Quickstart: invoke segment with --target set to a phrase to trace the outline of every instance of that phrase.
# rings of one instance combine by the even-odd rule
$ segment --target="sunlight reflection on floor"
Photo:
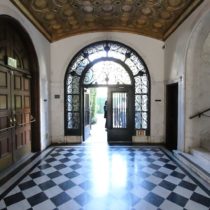
[[[91,126],[90,137],[86,140],[85,140],[84,144],[90,146],[96,146],[94,145],[101,146],[108,146],[107,139],[107,133],[105,129],[105,117],[104,119],[103,114],[97,114],[97,123]]]

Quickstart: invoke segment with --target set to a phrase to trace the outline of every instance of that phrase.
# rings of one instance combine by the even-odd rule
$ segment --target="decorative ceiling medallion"
[[[54,2],[54,4],[60,7],[64,6],[63,5],[68,3],[68,0],[53,0]],[[51,1],[52,1],[52,0],[51,0]]]
[[[181,8],[185,7],[185,0],[167,0],[168,6],[167,5],[167,10],[171,10],[171,11],[183,9]]]
[[[165,19],[167,19],[165,20],[170,19],[171,15],[170,12],[166,11],[164,11],[160,13],[161,18]]]
[[[147,7],[143,7],[142,10],[141,10],[144,15],[150,15],[152,12],[151,8]]]
[[[47,9],[48,5],[48,4],[47,0],[33,0],[32,3],[32,5],[30,6],[32,6],[34,10],[41,11],[45,9]]]
[[[183,3],[183,0],[168,0],[168,4],[173,7],[177,7]]]
[[[195,1],[187,0],[30,0],[9,0],[12,2],[28,17],[47,38],[50,41],[55,41],[72,35],[97,31],[124,31],[143,35],[163,40],[167,38],[178,26],[203,0],[193,0]]]

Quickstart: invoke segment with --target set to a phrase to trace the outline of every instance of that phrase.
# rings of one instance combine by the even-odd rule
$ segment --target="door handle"
[[[16,126],[11,126],[6,128],[0,129],[0,132],[3,132],[10,129],[15,127]]]
[[[13,120],[11,116],[9,119],[10,128],[12,125],[13,127]]]
[[[22,126],[30,124],[36,121],[36,120],[31,114],[30,121],[30,122],[23,123],[19,124],[16,125],[18,126]]]

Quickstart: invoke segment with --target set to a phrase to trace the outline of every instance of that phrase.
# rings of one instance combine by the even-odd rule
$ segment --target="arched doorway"
[[[5,15],[1,15],[0,18],[0,170],[5,169],[13,163],[19,160],[32,151],[36,151],[40,149],[39,108],[39,78],[37,57],[30,37],[20,24],[14,19]]]
[[[111,141],[121,139],[123,135],[127,136],[126,132],[129,133],[129,139],[134,135],[135,131],[140,129],[144,131],[147,136],[150,132],[150,78],[148,70],[142,58],[131,48],[121,43],[113,41],[101,41],[87,46],[77,53],[70,63],[66,72],[65,79],[64,95],[65,101],[65,134],[66,136],[70,135],[75,136],[83,135],[83,120],[84,118],[83,113],[84,87],[103,86],[107,86],[109,90],[108,97],[109,108],[108,111],[108,138],[113,137]],[[121,105],[126,98],[124,107],[120,111],[124,110],[127,117],[125,120],[126,126],[121,127],[121,123],[116,127],[114,115],[116,117],[115,108],[116,100],[121,101],[119,105]],[[101,69],[102,66],[109,66],[105,71]],[[108,73],[107,69],[112,69]],[[121,114],[117,114],[119,119]],[[117,133],[121,133],[119,137]]]

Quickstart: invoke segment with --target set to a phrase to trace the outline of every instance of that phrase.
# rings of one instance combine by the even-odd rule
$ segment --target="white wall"
[[[151,138],[149,138],[149,141],[158,143],[163,141],[164,131],[164,99],[164,83],[163,85],[164,77],[164,51],[162,50],[163,42],[161,41],[138,35],[131,34],[127,33],[111,32],[102,33],[89,33],[75,36],[58,41],[51,44],[51,97],[50,101],[51,107],[51,119],[52,141],[58,143],[64,142],[64,78],[67,67],[74,55],[80,50],[87,45],[98,41],[105,40],[112,40],[120,42],[125,44],[137,51],[142,58],[145,62],[149,70],[151,78]],[[55,99],[54,96],[56,94],[60,95],[60,99]],[[161,102],[155,102],[155,99],[161,99]]]
[[[166,83],[179,82],[178,121],[178,149],[184,151],[188,152],[191,147],[199,146],[203,135],[207,138],[206,133],[210,126],[210,120],[198,118],[190,120],[189,117],[197,112],[209,107],[210,107],[210,97],[209,85],[210,81],[209,74],[209,63],[203,61],[201,57],[203,46],[207,36],[208,36],[210,26],[209,25],[210,18],[204,17],[206,13],[209,13],[210,6],[210,2],[206,0],[199,7],[166,41],[165,60],[165,67]]]
[[[43,149],[47,147],[50,143],[49,134],[50,133],[49,126],[49,83],[50,59],[50,44],[43,36],[25,17],[25,16],[20,13],[12,3],[7,0],[1,0],[0,3],[0,15],[4,14],[12,17],[16,19],[28,33],[34,45],[38,59],[39,66],[40,82],[40,108],[41,112],[40,115],[41,123],[40,127],[41,131],[41,149]],[[46,101],[48,102],[44,102],[44,99],[48,100]]]

